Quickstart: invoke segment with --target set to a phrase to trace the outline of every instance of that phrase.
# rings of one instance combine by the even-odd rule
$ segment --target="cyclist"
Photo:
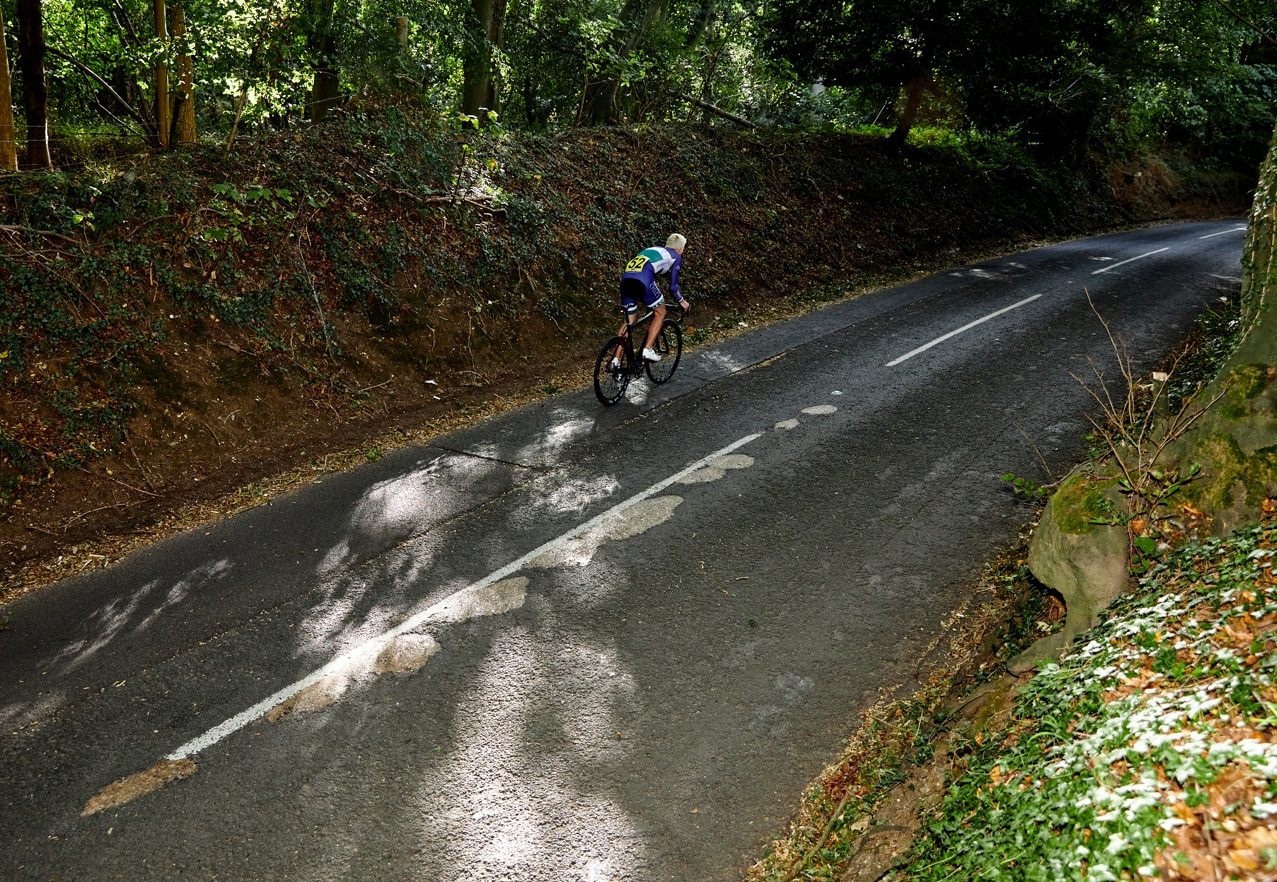
[[[626,324],[631,324],[636,320],[640,301],[655,313],[642,350],[642,359],[653,362],[660,361],[660,357],[653,348],[666,314],[665,298],[655,280],[657,275],[669,274],[669,294],[675,298],[685,313],[690,311],[690,304],[681,294],[678,281],[686,239],[681,233],[671,233],[664,246],[645,249],[627,263],[620,281],[620,299],[626,315]],[[624,335],[625,324],[618,331],[618,335]],[[614,366],[620,362],[618,358],[613,360]]]

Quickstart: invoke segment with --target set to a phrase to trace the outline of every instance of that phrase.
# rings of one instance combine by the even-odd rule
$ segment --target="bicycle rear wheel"
[[[659,362],[645,361],[645,369],[650,380],[657,384],[666,383],[673,375],[681,358],[682,344],[681,326],[676,322],[669,321],[662,326],[653,347],[661,358]]]
[[[630,381],[631,375],[628,349],[623,338],[615,336],[608,340],[600,351],[596,361],[594,376],[594,390],[599,401],[606,406],[613,405],[623,397]],[[618,366],[613,367],[612,362],[617,356],[618,349],[620,353]]]

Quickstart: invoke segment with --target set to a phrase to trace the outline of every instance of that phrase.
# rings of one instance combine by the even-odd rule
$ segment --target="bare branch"
[[[708,102],[689,96],[683,96],[683,99],[696,106],[711,112],[736,123],[752,128],[758,128],[757,124],[749,120],[724,110]]]
[[[105,79],[82,62],[70,55],[46,44],[45,51],[70,63],[88,77],[96,82],[117,100],[142,127],[144,132],[147,130],[147,123],[138,110],[120,96]]]

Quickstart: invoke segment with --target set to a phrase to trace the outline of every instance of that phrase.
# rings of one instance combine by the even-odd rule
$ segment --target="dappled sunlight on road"
[[[751,363],[733,355],[722,349],[714,349],[706,351],[696,352],[696,369],[699,374],[710,376],[722,376],[734,373],[749,367]]]
[[[46,718],[57,712],[69,700],[66,693],[55,690],[40,695],[31,701],[13,702],[0,708],[0,730],[7,732],[16,732],[26,726]]]
[[[506,468],[499,463],[467,455],[447,455],[432,461],[427,465],[372,485],[352,506],[345,536],[325,551],[315,571],[329,579],[315,589],[318,595],[298,628],[297,654],[320,659],[384,631],[402,617],[407,607],[424,600],[421,583],[431,573],[440,550],[436,543],[418,540],[405,546],[399,554],[386,562],[387,571],[374,574],[348,571],[361,560],[360,548],[379,549],[385,536],[408,536],[456,517],[476,501],[471,488]],[[449,579],[429,590],[429,596],[444,596],[465,586],[459,579]]]
[[[628,671],[620,668],[614,649],[606,643],[547,641],[519,628],[501,635],[494,643],[464,702],[460,702],[452,730],[455,749],[420,782],[418,805],[428,877],[441,880],[543,879],[608,881],[629,878],[646,851],[637,824],[608,785],[606,772],[629,753],[618,709],[631,707],[636,687]]]
[[[511,523],[520,527],[527,527],[541,522],[549,515],[579,514],[591,505],[613,497],[620,488],[618,479],[610,474],[587,478],[572,478],[570,471],[555,469],[539,477],[529,487],[529,502],[511,514]]]
[[[401,612],[399,606],[384,596],[384,586],[373,586],[356,578],[341,578],[322,586],[323,597],[311,605],[297,629],[297,654],[305,657],[322,658],[334,652],[385,630]]]
[[[521,448],[515,458],[522,463],[540,459],[548,464],[559,463],[559,452],[570,443],[593,432],[594,423],[593,419],[582,416],[578,410],[559,407],[554,410],[555,422],[543,431],[540,437]]]
[[[202,592],[230,573],[233,566],[229,559],[221,559],[198,566],[163,591],[161,580],[153,580],[124,597],[113,598],[89,616],[84,623],[85,636],[66,644],[56,655],[40,662],[41,669],[66,673],[74,670],[120,637],[149,628],[166,612],[179,606],[194,593]]]
[[[647,381],[640,382],[631,382],[625,394],[624,399],[628,403],[636,405],[642,405],[647,403],[649,399],[653,394],[655,390]]]
[[[410,534],[420,525],[437,523],[454,515],[473,501],[467,490],[501,468],[500,464],[472,456],[454,454],[440,457],[425,466],[374,484],[352,505],[348,520],[347,544],[362,553],[366,547],[375,548],[382,536]]]

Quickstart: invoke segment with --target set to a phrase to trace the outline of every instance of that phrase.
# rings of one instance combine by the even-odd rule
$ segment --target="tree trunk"
[[[896,128],[888,138],[887,145],[890,151],[898,151],[903,145],[915,121],[925,90],[929,83],[929,77],[924,74],[917,74],[907,83],[908,95],[905,108],[898,120]]]
[[[698,43],[707,30],[714,17],[714,7],[717,0],[700,0],[697,11],[687,35],[685,42],[685,47],[689,48]]]
[[[157,147],[161,150],[168,150],[170,145],[171,124],[167,57],[162,55],[154,70],[155,84],[155,107]],[[153,5],[155,34],[166,54],[168,39],[167,28],[167,13],[164,0],[154,0]]]
[[[45,54],[41,0],[17,0],[16,7],[19,30],[18,48],[23,82],[23,93],[27,127],[27,165],[34,168],[52,169],[52,164],[48,143],[48,96],[44,62]]]
[[[311,103],[311,122],[316,123],[320,122],[338,105],[340,94],[340,80],[333,62],[335,52],[336,38],[331,34],[324,34],[319,41],[319,59],[316,67],[310,99]]]
[[[176,5],[172,9],[172,34],[175,40],[181,44],[181,53],[178,58],[178,88],[177,103],[174,111],[173,132],[170,144],[187,145],[195,144],[196,139],[193,62],[185,42],[186,32],[184,13],[180,6]]]
[[[315,70],[310,97],[309,117],[312,123],[321,122],[338,103],[340,94],[340,82],[335,63],[337,41],[334,32],[334,0],[318,0],[312,6],[316,20],[310,41],[315,53]]]
[[[1245,336],[1229,365],[1237,365],[1255,361],[1277,363],[1277,284],[1277,131],[1275,131],[1255,194],[1247,236],[1243,269],[1242,297],[1243,301]]]
[[[623,63],[634,51],[653,23],[664,17],[666,13],[668,0],[628,0],[621,14],[621,20],[631,22],[630,30],[618,39],[611,48],[611,52],[618,62]],[[616,98],[621,81],[615,74],[609,73],[598,80],[587,84],[576,124],[603,125],[616,120],[618,114]]]
[[[506,0],[472,0],[476,23],[465,52],[463,75],[463,113],[481,117],[481,109],[498,111],[495,78],[492,61],[493,49],[501,46],[503,36]]]
[[[11,85],[7,49],[4,32],[3,15],[0,15],[0,170],[16,172],[18,168],[16,137],[13,114]]]

